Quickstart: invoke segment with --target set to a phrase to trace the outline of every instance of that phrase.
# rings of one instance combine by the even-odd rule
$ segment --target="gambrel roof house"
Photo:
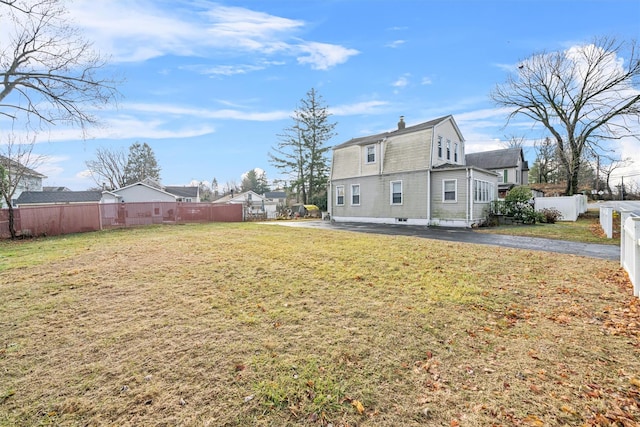
[[[466,164],[497,172],[500,176],[499,181],[499,197],[503,198],[509,190],[515,186],[524,185],[528,185],[528,173],[529,169],[528,164],[524,157],[524,153],[522,148],[512,148],[496,150],[483,152],[466,154]]]
[[[469,227],[484,221],[487,216],[491,201],[497,197],[497,173],[465,164],[464,139],[453,117],[449,115],[434,120],[407,127],[402,116],[396,130],[350,140],[334,147],[330,178],[328,206],[332,220],[362,222],[452,226]]]

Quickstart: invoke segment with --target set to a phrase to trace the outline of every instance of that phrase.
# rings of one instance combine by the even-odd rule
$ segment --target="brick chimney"
[[[405,124],[404,120],[404,116],[400,116],[400,117],[399,121],[397,125],[399,130],[405,129],[406,124]]]

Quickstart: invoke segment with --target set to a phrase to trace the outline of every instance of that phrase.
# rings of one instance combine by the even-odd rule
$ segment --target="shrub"
[[[541,217],[540,220],[542,222],[552,224],[556,223],[558,220],[562,218],[562,215],[560,211],[554,208],[543,208],[539,213]]]
[[[511,189],[505,197],[505,201],[510,202],[528,202],[532,200],[533,196],[531,189],[527,186],[518,186]]]

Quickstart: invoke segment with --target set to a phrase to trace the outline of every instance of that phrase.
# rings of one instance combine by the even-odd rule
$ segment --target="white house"
[[[212,202],[215,204],[242,204],[244,207],[245,218],[253,217],[262,217],[272,219],[276,218],[276,212],[278,201],[258,194],[253,191],[248,191],[241,193],[227,195]]]
[[[361,222],[453,226],[469,227],[484,221],[488,215],[490,204],[497,196],[497,173],[465,164],[465,141],[453,117],[452,115],[407,127],[402,116],[396,130],[353,139],[334,147],[329,187],[328,206],[332,220],[340,222]]]
[[[46,176],[15,161],[4,156],[0,156],[0,166],[6,171],[9,184],[14,186],[9,190],[13,190],[12,203],[14,206],[16,201],[20,196],[22,192],[29,191],[42,191],[42,181]],[[4,197],[0,197],[0,208],[7,208]]]

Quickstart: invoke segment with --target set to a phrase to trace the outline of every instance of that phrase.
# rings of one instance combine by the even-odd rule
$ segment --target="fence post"
[[[633,257],[633,261],[631,262],[633,291],[634,296],[640,297],[640,217],[634,216],[631,217],[632,229],[632,236],[630,236],[633,240],[631,247],[633,248],[631,256]]]
[[[626,259],[625,246],[626,237],[625,228],[625,222],[628,217],[630,217],[631,213],[630,211],[624,209],[620,209],[620,219],[621,223],[620,234],[620,265],[624,268],[624,260]]]

